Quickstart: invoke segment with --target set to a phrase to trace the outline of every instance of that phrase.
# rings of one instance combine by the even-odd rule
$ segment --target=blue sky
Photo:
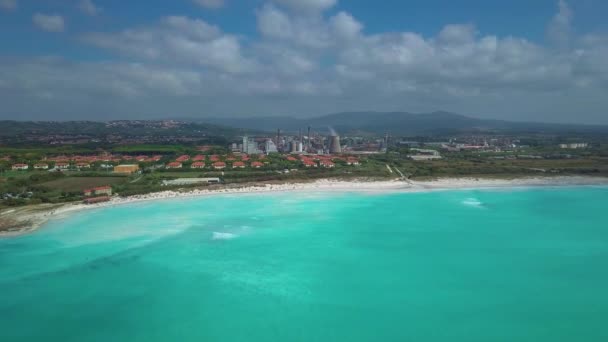
[[[479,117],[558,122],[608,123],[606,91],[608,86],[608,25],[602,14],[608,13],[607,0],[514,0],[508,1],[476,0],[377,1],[363,0],[149,0],[145,1],[103,0],[0,0],[0,99],[5,105],[0,110],[1,119],[83,119],[279,115],[315,116],[338,111],[365,110],[398,110],[416,112],[446,110]]]

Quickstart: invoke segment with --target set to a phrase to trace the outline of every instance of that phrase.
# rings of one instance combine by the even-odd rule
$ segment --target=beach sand
[[[425,181],[402,180],[382,181],[357,180],[345,181],[322,179],[311,182],[293,183],[263,183],[252,185],[238,185],[226,186],[219,189],[186,189],[182,191],[167,191],[127,197],[114,196],[109,202],[87,205],[80,203],[56,204],[45,204],[13,208],[0,211],[0,238],[16,236],[33,232],[49,220],[63,217],[68,214],[76,211],[144,201],[206,196],[218,194],[259,193],[292,191],[311,192],[336,192],[352,191],[373,193],[382,192],[417,192],[465,189],[509,188],[516,187],[549,186],[604,185],[608,185],[608,178],[598,177],[572,176],[561,176],[559,177],[539,177],[508,179],[467,178],[442,178]]]

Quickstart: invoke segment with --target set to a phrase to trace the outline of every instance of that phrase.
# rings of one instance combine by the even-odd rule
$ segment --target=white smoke
[[[329,132],[330,130],[330,135],[333,136],[338,136],[338,135],[334,128],[330,126],[328,126]]]

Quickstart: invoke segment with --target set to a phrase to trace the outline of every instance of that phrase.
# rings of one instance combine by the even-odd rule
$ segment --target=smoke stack
[[[340,137],[337,135],[333,135],[329,137],[329,153],[332,154],[340,154],[342,151],[341,152]],[[336,131],[332,132],[335,133],[335,132]]]
[[[311,145],[311,126],[308,126],[308,134],[307,132],[308,139],[307,146],[307,150],[310,151]]]

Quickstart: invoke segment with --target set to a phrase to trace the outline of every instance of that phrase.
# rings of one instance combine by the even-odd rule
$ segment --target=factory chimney
[[[328,143],[328,149],[330,154],[338,154],[342,153],[341,148],[340,142],[340,138],[339,136],[334,129],[330,127],[330,135],[328,138],[329,142]]]

